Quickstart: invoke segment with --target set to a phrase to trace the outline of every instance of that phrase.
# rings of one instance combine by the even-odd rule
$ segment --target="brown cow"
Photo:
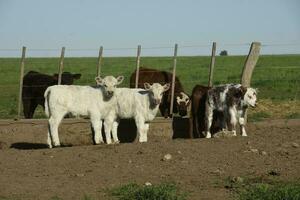
[[[141,67],[140,69],[139,67],[139,75],[138,88],[143,88],[144,83],[146,82],[151,83],[158,83],[162,84],[171,83],[172,81],[172,73],[164,71],[153,69]],[[187,107],[189,104],[189,100],[187,95],[185,95],[182,85],[178,78],[179,77],[175,77],[175,84],[173,113],[179,113],[180,116],[186,116],[187,114]],[[162,116],[166,118],[168,117],[172,117],[172,115],[169,110],[170,109],[171,97],[171,90],[167,90],[169,91],[165,92],[161,103],[159,108]],[[131,75],[130,80],[130,88],[134,88],[135,87],[135,83],[136,71]]]
[[[189,134],[190,138],[199,137],[204,137],[203,133],[205,130],[205,115],[206,117],[205,110],[207,97],[207,93],[210,88],[210,87],[199,85],[195,85],[192,91],[191,100],[191,107],[189,119]],[[213,126],[212,124],[211,131],[213,133],[215,133],[221,130],[222,128],[220,125],[222,119],[222,115],[216,111],[214,115]]]

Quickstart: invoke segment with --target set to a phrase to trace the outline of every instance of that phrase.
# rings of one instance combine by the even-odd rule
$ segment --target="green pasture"
[[[300,55],[266,55],[260,57],[253,75],[252,86],[259,89],[259,99],[269,99],[277,102],[294,100],[298,101],[300,93]],[[17,107],[20,72],[20,58],[0,58],[0,118],[14,118],[17,113]],[[210,62],[210,56],[194,56],[190,57],[177,57],[177,75],[180,79],[186,92],[190,93],[195,84],[207,84],[208,78],[208,69]],[[214,84],[240,82],[240,77],[246,56],[217,56],[214,74]],[[81,73],[83,77],[74,84],[83,85],[93,85],[96,72],[97,58],[70,58],[66,57],[64,63],[64,71],[76,73]],[[107,57],[103,58],[102,75],[124,75],[125,79],[122,86],[129,86],[129,80],[130,74],[135,70],[135,57]],[[27,58],[25,64],[25,73],[31,70],[33,70],[48,74],[58,73],[59,58]],[[171,71],[173,64],[172,57],[141,57],[141,66],[158,69]]]

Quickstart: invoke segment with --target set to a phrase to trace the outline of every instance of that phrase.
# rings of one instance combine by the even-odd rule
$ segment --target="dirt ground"
[[[233,198],[233,192],[225,187],[227,177],[268,177],[271,171],[276,171],[278,181],[300,181],[300,120],[274,120],[261,122],[247,124],[248,137],[242,137],[202,139],[162,139],[162,136],[150,135],[148,143],[124,143],[116,145],[88,145],[88,138],[82,142],[81,137],[83,132],[89,132],[88,126],[80,124],[75,128],[78,134],[71,135],[66,143],[72,144],[76,143],[76,146],[47,149],[45,143],[46,125],[31,124],[27,125],[22,124],[0,125],[0,198],[9,199],[50,199],[55,196],[64,199],[82,199],[86,195],[94,199],[111,199],[107,194],[106,189],[133,182],[143,184],[148,181],[154,184],[164,182],[174,182],[189,194],[189,199],[196,200],[213,200],[220,199],[224,200]],[[161,158],[166,154],[172,154],[171,160],[165,161]]]

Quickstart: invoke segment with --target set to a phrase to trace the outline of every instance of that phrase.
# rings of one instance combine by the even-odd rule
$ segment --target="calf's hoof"
[[[93,143],[96,145],[103,144],[105,143],[103,142],[105,141],[101,140]]]
[[[207,133],[205,138],[211,138],[211,133]]]
[[[144,143],[147,142],[147,139],[142,139],[144,138],[140,139],[139,140],[140,143]]]

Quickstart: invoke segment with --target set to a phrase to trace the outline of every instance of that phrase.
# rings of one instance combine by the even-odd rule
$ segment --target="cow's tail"
[[[51,114],[49,106],[49,99],[51,90],[50,87],[48,87],[44,94],[45,104],[44,102],[45,112],[46,116],[49,117],[51,116]]]

